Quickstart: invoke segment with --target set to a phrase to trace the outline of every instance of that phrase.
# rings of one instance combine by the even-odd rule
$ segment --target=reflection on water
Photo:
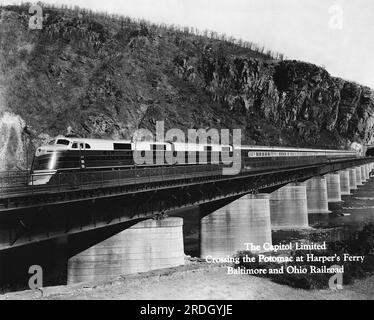
[[[361,230],[364,225],[371,222],[374,223],[374,179],[372,179],[364,185],[360,186],[358,190],[353,191],[351,196],[342,196],[342,203],[331,207],[332,214],[328,215],[323,215],[309,216],[309,225],[314,228],[333,228],[340,231],[340,236],[343,238],[351,237],[356,232]]]
[[[282,242],[286,242],[305,239],[312,241],[334,241],[347,240],[355,238],[356,232],[361,230],[366,223],[374,222],[374,177],[371,180],[357,190],[352,191],[350,196],[342,196],[342,202],[338,204],[330,204],[329,209],[333,212],[330,214],[312,214],[308,215],[310,230],[272,231],[272,237],[273,245]],[[192,256],[200,256],[200,232],[199,211],[198,207],[186,210],[180,210],[174,214],[184,218],[184,235],[185,253]]]

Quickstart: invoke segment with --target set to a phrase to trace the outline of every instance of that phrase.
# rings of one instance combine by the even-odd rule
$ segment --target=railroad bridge
[[[347,194],[368,179],[373,167],[374,157],[330,160],[322,163],[292,166],[284,168],[242,172],[236,175],[223,175],[221,165],[210,165],[138,168],[95,172],[95,177],[88,171],[73,173],[57,173],[53,183],[48,185],[26,185],[30,176],[28,171],[1,172],[0,199],[0,283],[8,278],[15,270],[13,262],[26,260],[20,271],[27,275],[25,269],[30,263],[38,264],[38,255],[32,256],[32,252],[49,250],[50,259],[64,262],[72,260],[72,282],[106,277],[95,264],[95,257],[110,252],[116,256],[114,273],[123,272],[123,254],[118,248],[118,241],[131,251],[135,246],[139,251],[130,256],[139,264],[144,263],[142,249],[156,243],[161,257],[146,258],[158,260],[159,264],[148,261],[154,268],[168,266],[167,261],[177,264],[183,263],[183,241],[178,233],[182,230],[180,219],[171,217],[176,210],[198,206],[205,235],[201,240],[205,245],[202,256],[209,254],[218,255],[233,253],[226,250],[234,250],[231,235],[221,233],[223,227],[231,223],[240,225],[244,222],[252,224],[245,232],[240,231],[242,238],[233,242],[240,243],[248,236],[252,242],[271,241],[271,230],[278,228],[308,227],[307,214],[320,210],[320,214],[328,212],[327,202],[341,201],[340,194]],[[305,208],[296,206],[296,211],[289,207],[289,203],[299,204],[301,198],[305,203]],[[244,214],[231,206],[235,202],[245,206]],[[81,274],[87,272],[87,268],[93,270],[91,275],[86,277]],[[164,237],[156,230],[164,230],[169,236]],[[218,229],[212,232],[210,224],[218,225]],[[144,269],[131,268],[126,271],[144,271]],[[171,258],[164,254],[164,250],[172,252]],[[221,243],[220,248],[213,248],[214,243]],[[288,204],[282,206],[282,200],[287,200]],[[226,219],[232,208],[232,216]],[[217,219],[211,214],[218,212]],[[81,252],[89,254],[80,257]],[[223,206],[225,213],[219,212]],[[96,262],[102,265],[105,261]]]

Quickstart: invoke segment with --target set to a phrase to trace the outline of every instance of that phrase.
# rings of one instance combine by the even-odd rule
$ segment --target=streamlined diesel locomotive
[[[58,137],[45,145],[37,148],[32,165],[29,184],[34,185],[48,184],[53,176],[59,172],[75,172],[112,170],[148,166],[196,166],[210,164],[224,165],[228,163],[224,161],[224,154],[232,157],[234,152],[239,153],[241,160],[241,170],[249,170],[258,171],[284,167],[292,167],[302,163],[304,165],[327,162],[335,159],[350,158],[355,158],[359,156],[356,151],[310,149],[279,147],[253,146],[237,146],[213,144],[201,144],[166,142],[133,142],[126,140],[108,140],[62,137]],[[151,155],[151,161],[139,165],[134,159],[134,152],[146,152]],[[183,157],[171,164],[166,160],[177,153]],[[161,159],[166,161],[157,161]]]

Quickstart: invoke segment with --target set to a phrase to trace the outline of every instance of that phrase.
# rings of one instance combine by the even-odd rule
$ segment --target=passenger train
[[[182,156],[184,163],[176,163],[172,166],[183,165],[224,164],[223,151],[230,156],[235,152],[240,152],[241,162],[241,170],[250,171],[257,171],[296,166],[302,164],[309,164],[329,162],[335,159],[352,158],[360,157],[356,151],[309,149],[281,147],[251,146],[237,146],[213,144],[200,144],[165,142],[133,142],[126,140],[109,140],[61,137],[57,137],[45,145],[37,148],[32,165],[29,185],[35,185],[48,184],[57,172],[75,172],[112,170],[148,166],[163,166],[170,165],[167,161],[157,162],[160,156],[164,159],[169,156],[175,156],[177,150]],[[134,161],[134,151],[147,152],[152,155],[152,161],[138,166]],[[195,157],[189,157],[192,152]]]

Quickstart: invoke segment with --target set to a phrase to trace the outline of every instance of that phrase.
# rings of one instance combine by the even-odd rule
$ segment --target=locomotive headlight
[[[37,149],[36,150],[36,156],[38,156],[46,154],[48,152],[52,152],[50,151],[49,151],[42,147],[41,147]]]

